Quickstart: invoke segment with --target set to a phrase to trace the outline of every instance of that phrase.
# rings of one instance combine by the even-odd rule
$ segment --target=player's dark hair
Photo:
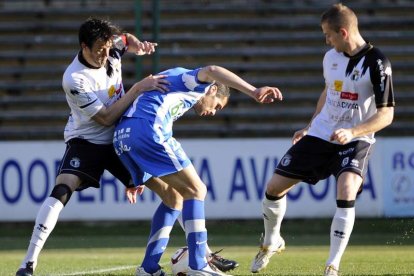
[[[350,8],[340,3],[334,5],[326,11],[321,15],[321,23],[327,23],[330,29],[338,33],[341,28],[358,28],[358,20],[356,15]]]
[[[101,40],[105,42],[109,41],[113,35],[120,34],[121,32],[120,28],[115,25],[109,21],[101,19],[93,18],[89,18],[80,26],[79,31],[79,44],[84,43],[88,48],[92,48],[94,44],[97,40]]]

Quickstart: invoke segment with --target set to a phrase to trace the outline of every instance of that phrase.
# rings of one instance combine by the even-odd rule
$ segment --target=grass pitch
[[[134,275],[135,267],[142,259],[149,229],[149,222],[136,222],[132,223],[118,222],[89,224],[64,222],[57,225],[40,256],[35,276],[58,275],[93,275],[97,276]],[[402,220],[357,220],[350,243],[344,255],[341,265],[341,275],[414,275],[414,219]],[[323,270],[329,249],[329,228],[330,220],[287,220],[281,230],[288,248],[281,254],[273,257],[267,269],[258,275],[323,275]],[[250,275],[250,263],[258,249],[258,238],[262,229],[262,221],[221,221],[206,223],[209,230],[209,243],[213,250],[223,248],[222,256],[238,260],[241,266],[233,271],[231,275]],[[32,224],[0,224],[0,275],[14,275],[24,255],[31,232]],[[170,274],[169,258],[177,248],[184,245],[184,236],[179,227],[175,227],[169,246],[161,261],[166,271]]]

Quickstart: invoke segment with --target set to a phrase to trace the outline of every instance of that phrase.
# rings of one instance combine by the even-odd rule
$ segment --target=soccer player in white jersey
[[[339,265],[352,231],[355,218],[355,201],[368,166],[368,159],[372,144],[376,141],[373,134],[392,123],[394,111],[394,100],[391,67],[390,61],[379,50],[363,39],[359,32],[357,17],[352,10],[341,4],[335,4],[321,15],[321,25],[327,44],[333,48],[326,53],[323,62],[323,73],[325,80],[325,87],[318,101],[315,113],[309,125],[305,128],[296,132],[293,137],[293,145],[281,159],[272,178],[268,181],[265,196],[262,203],[265,233],[260,250],[250,266],[253,273],[259,272],[266,267],[271,256],[285,248],[285,243],[280,234],[281,223],[286,211],[286,193],[300,181],[313,184],[334,174],[337,185],[337,208],[331,225],[330,242],[330,251],[323,275],[338,275]]]
[[[145,185],[159,194],[163,200],[153,217],[150,237],[147,246],[147,251],[141,266],[137,267],[136,276],[151,275],[165,275],[158,263],[167,245],[171,229],[180,212],[182,202],[182,214],[189,252],[189,270],[188,275],[223,275],[220,271],[216,271],[208,265],[205,256],[207,237],[207,231],[205,227],[204,200],[206,193],[206,188],[180,144],[173,136],[173,123],[192,107],[199,116],[212,116],[227,105],[229,94],[229,86],[248,95],[261,103],[270,103],[276,100],[281,100],[282,96],[279,90],[273,87],[266,87],[256,88],[225,68],[213,65],[193,70],[181,68],[174,68],[160,73],[170,82],[169,91],[165,93],[154,92],[141,94],[124,114],[115,129],[114,138],[114,144],[115,150],[124,164],[129,170],[136,185]]]
[[[168,83],[162,76],[150,76],[134,84],[125,94],[121,72],[121,58],[125,51],[141,55],[154,53],[156,44],[149,42],[140,42],[133,34],[123,33],[109,21],[90,18],[80,26],[79,33],[80,50],[72,62],[65,71],[62,84],[71,113],[64,131],[64,136],[67,146],[59,168],[55,186],[50,195],[43,203],[38,213],[27,253],[21,264],[15,276],[31,276],[36,268],[38,257],[47,239],[57,222],[59,214],[69,200],[72,193],[90,187],[100,187],[99,181],[105,169],[109,171],[127,187],[131,187],[131,177],[113,150],[112,141],[114,124],[133,101],[144,91],[155,90],[166,91]]]

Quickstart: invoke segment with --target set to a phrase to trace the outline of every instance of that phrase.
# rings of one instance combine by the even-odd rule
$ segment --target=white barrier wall
[[[266,183],[273,173],[273,169],[290,145],[290,139],[203,139],[185,140],[180,140],[188,155],[192,158],[195,167],[208,188],[206,203],[206,213],[208,218],[261,218],[261,203]],[[62,141],[45,141],[43,142],[0,142],[0,221],[34,221],[38,208],[53,188],[57,168],[65,147]],[[357,199],[357,215],[367,217],[392,216],[414,216],[414,142],[412,138],[400,138],[386,139],[378,139],[371,160],[363,194]],[[60,216],[62,220],[122,220],[149,219],[160,201],[147,189],[136,205],[129,205],[125,199],[123,186],[108,173],[104,173],[101,190],[92,188],[73,194],[71,200]],[[288,194],[287,218],[331,217],[335,209],[335,182],[332,177],[313,186],[302,183]]]
[[[378,156],[379,168],[382,172],[382,178],[384,205],[384,215],[388,217],[414,217],[414,138],[402,138],[400,139],[387,139],[382,144],[381,149],[377,148],[380,153]]]

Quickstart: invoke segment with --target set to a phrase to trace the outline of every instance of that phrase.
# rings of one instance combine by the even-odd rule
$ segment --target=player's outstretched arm
[[[135,36],[129,33],[124,34],[126,37],[128,48],[127,52],[134,53],[137,55],[142,55],[149,54],[147,55],[154,53],[156,49],[155,49],[158,44],[156,43],[145,41],[141,41]]]
[[[278,88],[265,86],[266,87],[257,88],[252,85],[241,78],[234,73],[220,66],[211,65],[203,68],[199,71],[198,75],[198,79],[203,82],[210,82],[217,81],[225,85],[240,91],[255,99],[257,101],[261,103],[268,103],[272,102],[276,100],[282,100],[282,94]]]
[[[276,100],[282,101],[283,97],[281,92],[278,88],[274,87],[270,87],[266,86],[265,87],[257,88],[254,93],[254,97],[253,97],[257,102],[264,103],[270,103],[275,101]]]

